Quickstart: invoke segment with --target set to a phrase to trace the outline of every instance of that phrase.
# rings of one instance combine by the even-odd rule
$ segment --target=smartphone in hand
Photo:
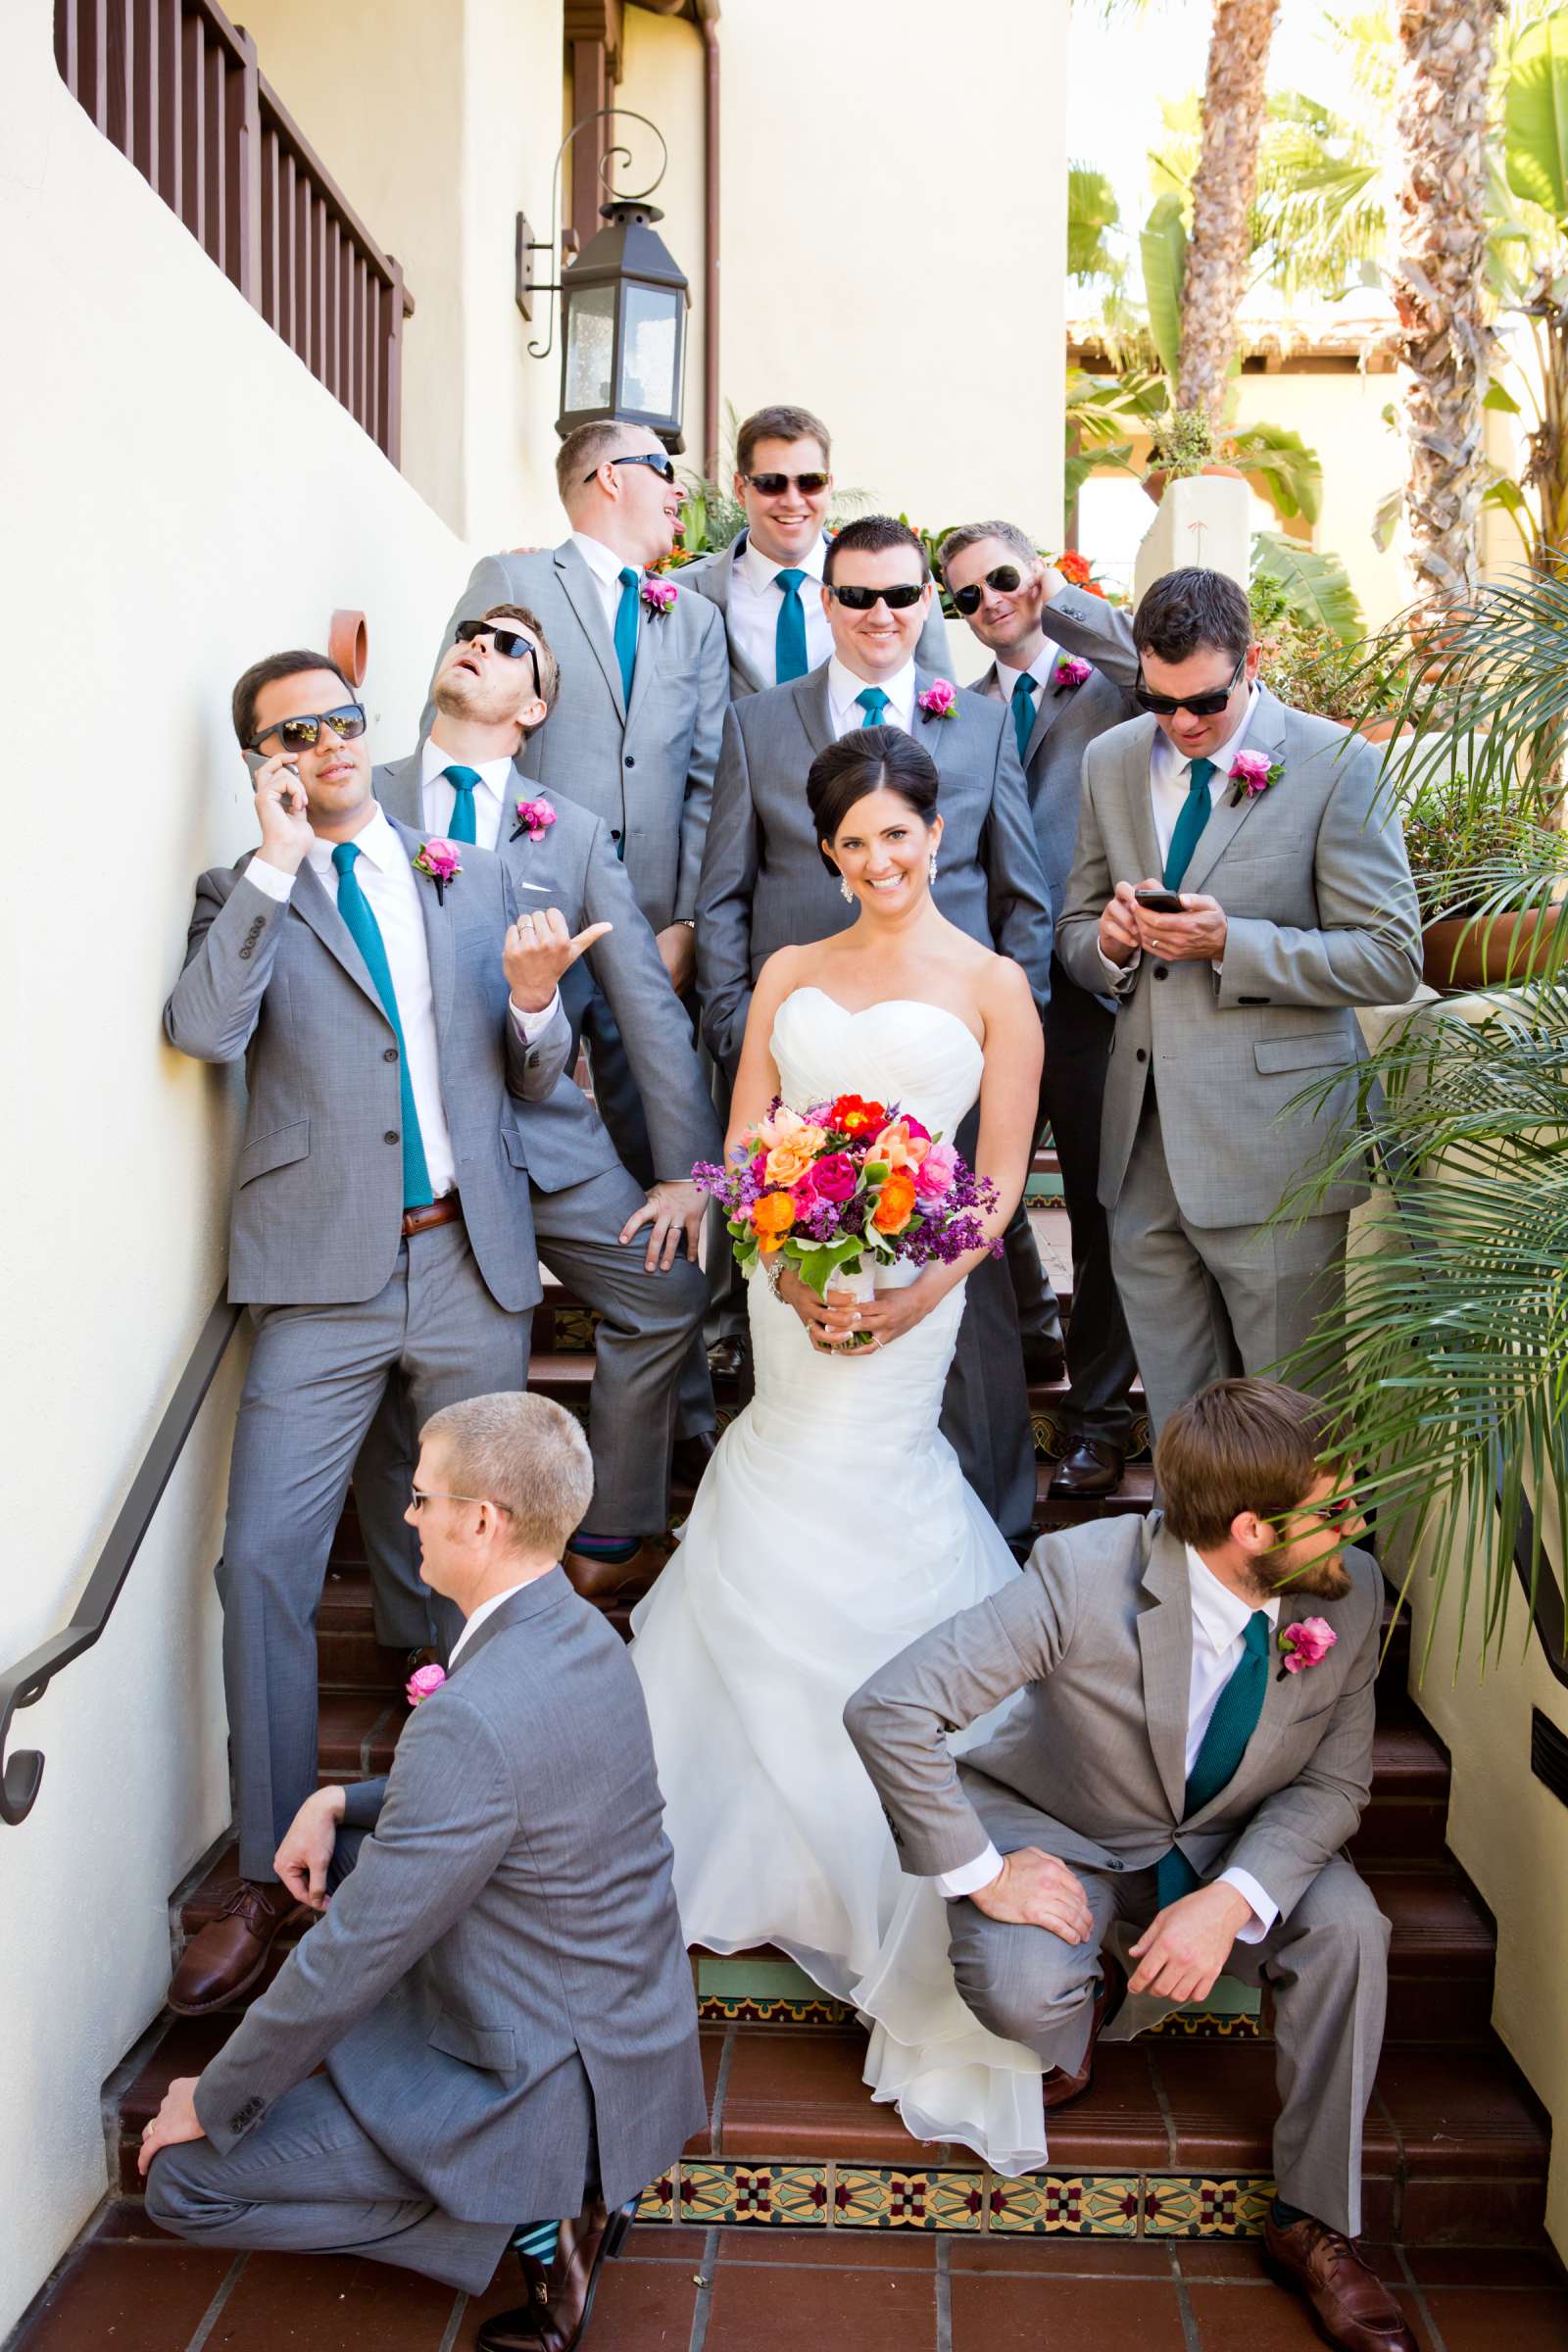
[[[1185,911],[1180,894],[1162,889],[1141,887],[1134,890],[1136,904],[1145,911],[1157,914],[1180,914]]]

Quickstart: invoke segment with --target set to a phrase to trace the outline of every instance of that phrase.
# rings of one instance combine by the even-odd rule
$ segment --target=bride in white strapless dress
[[[825,1308],[789,1274],[776,1295],[760,1271],[749,1282],[756,1398],[723,1435],[669,1565],[635,1613],[632,1657],[648,1703],[686,1941],[719,1953],[772,1943],[872,2025],[865,2079],[919,2138],[963,2141],[1004,2173],[1038,2169],[1046,2151],[1038,2058],[985,2031],[958,1997],[947,1956],[946,1905],[933,1882],[904,1877],[877,1797],[841,1724],[845,1700],[878,1666],[921,1634],[1008,1582],[1017,1567],[937,1425],[963,1302],[962,1269],[936,1265],[860,1314],[879,1346],[845,1351],[849,1308]],[[977,1168],[999,1186],[991,1230],[1001,1232],[1023,1186],[1038,1089],[1040,1027],[1022,973],[949,925],[930,902],[926,868],[941,830],[910,798],[933,763],[909,736],[879,728],[833,746],[811,768],[812,812],[862,910],[841,937],[772,956],[758,979],[734,1099],[731,1139],[757,1122],[775,1094],[796,1109],[850,1092],[901,1108],[950,1140],[978,1099],[982,1107]]]

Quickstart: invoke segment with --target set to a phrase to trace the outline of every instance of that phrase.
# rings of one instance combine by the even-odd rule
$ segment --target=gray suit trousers
[[[1384,2028],[1390,1926],[1349,1862],[1335,1856],[1317,1875],[1292,1912],[1256,1943],[1233,1943],[1226,1973],[1270,1987],[1274,1996],[1277,2087],[1282,2105],[1273,2135],[1274,2169],[1280,2196],[1352,2237],[1361,2226],[1361,2142]],[[1153,1870],[1114,1875],[1075,1866],[1096,1925],[1090,1940],[1073,1947],[1044,1929],[992,1921],[966,1898],[949,1904],[950,1948],[960,1996],[988,2030],[1035,2050],[1045,2064],[1075,2072],[1083,2061],[1103,1943],[1135,1938],[1159,1908]],[[987,1824],[1003,1851],[1036,1840],[1042,1822],[1030,1806],[1001,1794],[986,1807]],[[1115,2017],[1106,2031],[1111,2040],[1130,2037]]]
[[[526,1385],[531,1314],[501,1309],[480,1275],[460,1220],[402,1242],[391,1278],[376,1297],[355,1304],[255,1308],[256,1336],[234,1435],[223,1551],[217,1575],[223,1605],[223,1667],[243,1876],[269,1881],[276,1845],[317,1780],[318,1678],[315,1628],[332,1540],[355,1459],[393,1370],[408,1381],[417,1423],[454,1400]]]
[[[1265,1226],[1197,1227],[1182,1216],[1166,1165],[1154,1089],[1150,1085],[1121,1191],[1110,1212],[1112,1266],[1156,1436],[1172,1413],[1198,1392],[1223,1377],[1263,1374],[1307,1345],[1318,1317],[1342,1305],[1348,1214],[1338,1213]],[[1291,1365],[1286,1376],[1296,1386],[1313,1392],[1332,1379],[1337,1353],[1335,1342],[1316,1340],[1306,1360]]]

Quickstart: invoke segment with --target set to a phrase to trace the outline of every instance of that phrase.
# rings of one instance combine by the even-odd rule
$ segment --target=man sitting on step
[[[626,1649],[602,1615],[574,1592],[557,1563],[593,1487],[588,1446],[572,1416],[550,1400],[514,1392],[452,1404],[424,1424],[409,1515],[421,1540],[423,1576],[466,1619],[447,1677],[407,1722],[387,1779],[317,1791],[302,1806],[275,1858],[286,1885],[320,1917],[200,2077],[173,2081],[141,2144],[148,2211],[162,2226],[200,2244],[366,2255],[481,2293],[509,2243],[518,2252],[528,2303],[480,2327],[480,2352],[566,2352],[581,2339],[603,2258],[618,2250],[643,2188],[669,2169],[706,2117],[694,1995],[676,1909],[647,1715]]]
[[[1282,2109],[1273,2135],[1278,2193],[1265,2226],[1265,2251],[1276,2276],[1306,2297],[1322,2333],[1348,2352],[1415,2352],[1392,2296],[1358,2254],[1362,2128],[1383,2036],[1389,1925],[1344,1852],[1369,1795],[1382,1581],[1374,1560],[1346,1544],[1364,1525],[1331,1459],[1329,1419],[1309,1397],[1266,1380],[1235,1378],[1212,1385],[1170,1415],[1155,1451],[1164,1517],[1112,1517],[1043,1538],[1012,1586],[935,1629],[877,1671],[847,1705],[845,1723],[883,1800],[906,1872],[936,1878],[949,1903],[949,1943],[960,1993],[985,2026],[1040,2054],[1048,2109],[1087,2088],[1097,2037],[1124,2040],[1173,2006],[1205,1999],[1223,1971],[1272,1988]],[[992,1739],[955,1763],[948,1738],[1020,1691],[1020,1701]],[[1109,2018],[1123,1961],[1131,1972],[1125,2003]]]

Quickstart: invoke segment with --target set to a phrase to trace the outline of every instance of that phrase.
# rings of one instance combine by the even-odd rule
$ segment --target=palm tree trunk
[[[1279,0],[1215,0],[1201,119],[1201,151],[1193,185],[1194,216],[1182,295],[1178,403],[1181,408],[1203,410],[1217,426],[1228,371],[1235,348],[1237,316],[1246,289],[1250,252],[1250,216],[1255,189],[1258,148],[1265,113],[1265,75]]]
[[[1397,19],[1401,55],[1396,121],[1405,163],[1393,291],[1400,324],[1399,354],[1408,371],[1403,406],[1409,468],[1405,499],[1415,595],[1426,615],[1476,585],[1478,517],[1485,477],[1482,402],[1488,385],[1490,337],[1484,315],[1487,105],[1496,27],[1506,0],[1400,0]]]

